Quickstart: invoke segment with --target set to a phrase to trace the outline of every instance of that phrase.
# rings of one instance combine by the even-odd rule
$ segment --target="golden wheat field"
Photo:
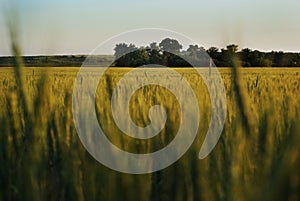
[[[198,155],[210,122],[211,105],[206,86],[200,76],[192,69],[176,69],[189,83],[197,97],[200,110],[200,120],[196,140],[183,156],[175,163],[165,169],[150,174],[134,175],[116,172],[98,163],[83,147],[75,129],[72,112],[72,99],[73,87],[79,68],[16,68],[0,68],[0,201],[15,200],[33,201],[40,200],[66,201],[70,200],[139,201],[179,201],[260,200],[283,200],[296,201],[300,199],[300,69],[286,68],[219,68],[225,86],[227,102],[227,110],[225,124],[220,140],[210,155],[203,160],[199,160]],[[152,85],[141,88],[131,97],[129,110],[132,120],[141,127],[149,124],[148,111],[151,106],[157,104],[163,105],[167,112],[166,125],[158,135],[148,140],[136,139],[129,137],[120,131],[115,123],[110,110],[110,99],[114,87],[130,68],[110,68],[99,82],[96,95],[96,109],[99,123],[112,143],[124,150],[135,153],[147,153],[156,151],[170,143],[178,131],[180,115],[179,105],[174,95],[164,88]],[[163,69],[152,69],[158,76],[163,73]]]

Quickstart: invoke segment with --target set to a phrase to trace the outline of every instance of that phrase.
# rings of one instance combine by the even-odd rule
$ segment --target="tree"
[[[116,44],[115,48],[114,49],[115,52],[114,55],[117,59],[118,58],[125,55],[129,53],[137,50],[138,48],[133,44],[127,45],[129,44],[123,43],[119,43],[121,44]]]
[[[159,51],[159,47],[156,42],[154,42],[150,44],[150,49]]]
[[[211,47],[206,51],[204,48],[197,45],[189,45],[186,51],[181,51],[182,45],[175,39],[166,38],[158,44],[155,42],[151,43],[145,48],[143,47],[139,48],[132,44],[121,43],[116,45],[115,49],[115,57],[119,59],[113,64],[116,66],[128,66],[135,67],[150,64],[157,64],[172,67],[188,67],[192,65],[204,67],[210,66],[212,58],[215,65],[221,67],[231,67],[236,65],[236,61],[240,61],[241,66],[246,67],[267,67],[271,66],[278,67],[288,66],[293,67],[300,67],[300,54],[298,53],[271,52],[261,52],[257,50],[252,50],[248,48],[245,48],[238,52],[238,45],[232,44],[226,46],[226,48],[220,50],[216,47]]]
[[[220,61],[220,65],[226,67],[231,67],[235,65],[235,59],[237,59],[237,56],[238,46],[234,44],[230,44],[232,45],[227,45],[226,49],[221,49]]]
[[[189,49],[188,47],[187,51],[192,54],[198,53],[196,52],[200,50],[199,49],[198,45],[189,45]]]
[[[259,67],[263,67],[267,65],[267,63],[264,58],[264,54],[261,52],[257,50],[256,50],[252,52],[251,51],[250,58],[251,66]]]
[[[211,58],[216,66],[220,66],[220,52],[218,48],[216,47],[210,47],[207,51],[208,54]]]
[[[136,67],[144,65],[149,64],[150,58],[149,60],[149,56],[145,48],[139,48],[139,49],[134,45],[132,44],[128,45],[124,43],[120,43],[119,45],[118,43],[114,49],[115,50],[115,54],[114,54],[117,59],[115,62],[115,66],[122,67]]]
[[[163,54],[156,42],[154,42],[150,44],[150,47],[147,47],[146,50],[149,56],[149,63],[152,64],[157,64],[162,65],[162,56]]]
[[[227,48],[227,52],[228,50],[230,54],[234,54],[237,53],[238,49],[238,45],[232,44],[231,45],[227,45],[226,50]]]
[[[239,58],[240,58],[242,62],[242,66],[246,67],[250,67],[252,65],[251,62],[251,54],[252,50],[248,48],[245,48],[240,51],[242,52],[239,52]]]
[[[162,40],[160,44],[159,45],[160,49],[167,52],[175,53],[179,53],[183,46],[176,40],[174,39],[167,38],[163,40]]]
[[[210,47],[207,51],[208,54],[212,57],[217,57],[218,56],[219,50],[217,47]]]
[[[184,57],[188,58],[191,63],[195,66],[202,67],[206,67],[210,65],[210,58],[205,49],[203,48],[205,47],[200,47],[197,45],[189,45],[189,48],[187,50],[188,55],[184,55]]]
[[[199,49],[198,45],[189,45],[189,48],[187,49],[188,55],[193,61],[196,61],[197,59],[197,53],[199,50]]]

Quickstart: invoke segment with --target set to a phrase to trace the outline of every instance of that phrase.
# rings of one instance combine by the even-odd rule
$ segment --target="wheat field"
[[[72,92],[78,68],[17,68],[0,68],[0,201],[17,200],[54,200],[80,200],[129,201],[133,200],[146,201],[169,201],[254,200],[284,200],[295,201],[300,199],[300,104],[300,69],[286,68],[219,68],[225,86],[227,101],[227,111],[225,125],[220,140],[211,154],[203,160],[198,160],[198,154],[210,122],[210,101],[206,87],[200,76],[192,69],[176,69],[189,83],[193,89],[198,100],[201,119],[196,139],[190,148],[177,162],[165,169],[151,174],[133,175],[117,172],[98,163],[83,147],[75,130],[72,112]],[[143,87],[134,94],[131,100],[130,113],[133,120],[137,125],[142,126],[149,124],[148,111],[153,104],[161,104],[166,108],[168,116],[165,128],[152,140],[140,140],[131,138],[123,134],[116,125],[110,111],[110,98],[113,90],[118,82],[130,68],[110,68],[100,80],[96,95],[96,107],[99,123],[111,142],[120,148],[132,153],[146,153],[158,150],[170,143],[178,130],[180,115],[179,105],[174,95],[163,88],[156,86]],[[159,76],[161,69],[154,69]]]

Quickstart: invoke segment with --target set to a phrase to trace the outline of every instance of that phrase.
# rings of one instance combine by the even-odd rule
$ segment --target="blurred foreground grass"
[[[210,122],[210,102],[207,90],[201,78],[192,69],[177,69],[189,82],[195,91],[201,112],[198,135],[192,146],[182,158],[170,167],[155,173],[143,175],[130,175],[116,172],[105,167],[92,158],[82,145],[75,131],[72,115],[72,89],[78,68],[24,68],[20,65],[15,68],[0,68],[0,200],[55,200],[94,200],[117,201],[146,200],[159,201],[176,200],[180,201],[217,200],[288,200],[295,201],[300,199],[300,95],[300,69],[242,69],[238,74],[228,69],[220,69],[226,89],[228,108],[224,130],[220,140],[213,152],[203,160],[198,160],[198,154]],[[117,82],[129,69],[121,69],[111,68],[101,81],[97,93],[96,106],[99,116],[99,122],[110,140],[119,147],[130,152],[145,153],[157,150],[167,145],[173,138],[178,128],[180,113],[175,97],[164,89],[156,86],[145,87],[134,94],[130,110],[133,120],[140,126],[148,124],[147,111],[152,104],[157,103],[164,105],[168,112],[168,118],[166,126],[160,134],[151,140],[137,140],[124,135],[115,125],[109,110],[112,90]],[[155,69],[159,77],[161,69]]]

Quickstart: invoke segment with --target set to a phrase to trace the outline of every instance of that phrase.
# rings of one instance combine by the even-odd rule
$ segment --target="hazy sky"
[[[28,55],[51,54],[86,54],[93,50],[98,44],[115,35],[129,30],[141,28],[163,28],[177,31],[190,37],[206,48],[212,46],[223,47],[232,43],[238,44],[241,48],[246,47],[267,51],[272,50],[295,51],[300,53],[300,0],[294,0],[199,0],[0,0],[0,55],[6,55],[10,54],[9,38],[7,32],[6,19],[13,7],[18,12],[19,24],[19,36],[23,54]]]

